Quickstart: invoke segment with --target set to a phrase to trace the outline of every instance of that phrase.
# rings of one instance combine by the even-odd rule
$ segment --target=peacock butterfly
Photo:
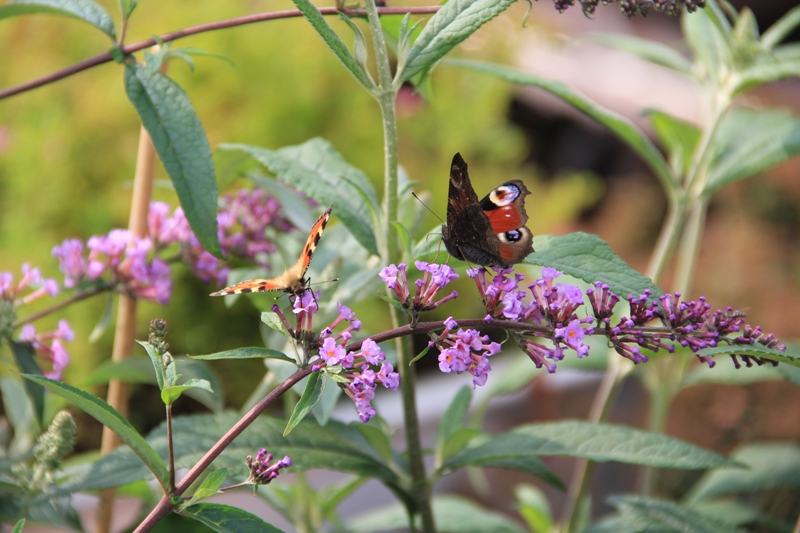
[[[317,220],[313,225],[302,252],[296,263],[277,277],[268,279],[255,279],[242,282],[210,294],[212,296],[219,296],[245,293],[275,291],[281,290],[299,297],[307,288],[309,283],[305,276],[314,253],[332,211],[333,203]]]
[[[524,204],[525,197],[530,193],[522,181],[518,180],[509,181],[497,187],[479,202],[468,175],[467,166],[460,153],[456,153],[452,161],[450,176],[447,215],[447,225],[442,225],[442,237],[448,252],[458,259],[485,266],[507,267],[524,260],[533,250],[532,243],[533,235],[525,225],[528,218]]]

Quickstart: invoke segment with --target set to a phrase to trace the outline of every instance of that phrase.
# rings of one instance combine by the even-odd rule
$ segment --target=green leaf
[[[126,419],[121,416],[114,408],[102,400],[86,392],[66,384],[40,376],[22,374],[25,378],[41,385],[45,386],[53,392],[65,398],[110,429],[130,448],[153,473],[165,489],[169,482],[169,473],[165,464],[154,450]]]
[[[206,355],[189,356],[190,358],[198,360],[242,359],[260,358],[273,359],[294,363],[294,359],[277,350],[255,347],[244,347],[215,353]],[[262,313],[266,315],[271,313]]]
[[[7,339],[10,348],[13,354],[15,362],[19,370],[23,374],[35,375],[42,376],[41,370],[34,359],[35,352],[32,346],[28,343],[22,343]],[[38,383],[25,380],[23,383],[24,388],[34,410],[35,419],[39,427],[44,427],[43,419],[45,406],[44,391],[44,387]]]
[[[218,490],[222,487],[228,476],[228,470],[225,468],[221,468],[206,476],[205,478],[186,504],[182,505],[184,509],[200,501],[221,492]]]
[[[590,284],[596,281],[601,281],[608,284],[611,291],[624,299],[630,294],[638,296],[648,290],[652,291],[651,299],[656,299],[664,293],[648,278],[633,269],[611,250],[607,243],[595,235],[579,232],[558,236],[541,235],[534,238],[535,251],[526,258],[525,263],[552,267],[568,275],[582,280]]]
[[[334,381],[333,376],[327,373],[323,373],[323,378],[327,383],[323,388],[323,392],[321,398],[313,408],[312,413],[319,424],[323,426],[327,424],[335,409],[339,398],[342,394],[342,390]]]
[[[139,341],[135,341],[145,348],[154,369],[156,382],[160,390],[163,390],[165,386],[166,380],[164,364],[162,361],[162,356],[158,354],[153,346],[149,342]]]
[[[8,455],[21,456],[28,453],[43,430],[43,425],[38,423],[33,413],[33,402],[25,392],[23,380],[17,380],[7,375],[0,378],[0,393],[2,394],[3,414],[13,430],[13,441],[6,446]]]
[[[309,375],[305,390],[288,421],[285,429],[283,435],[286,436],[310,413],[313,408],[321,399],[325,389],[326,382],[323,376],[318,372],[314,372]]]
[[[114,41],[116,37],[113,20],[107,12],[98,4],[92,0],[11,0],[0,6],[0,20],[11,17],[28,14],[44,13],[61,15],[79,19],[96,27],[108,35]]]
[[[441,469],[448,471],[466,466],[484,464],[488,461],[533,456],[566,456],[587,459],[598,462],[614,461],[656,467],[683,469],[700,469],[739,465],[734,461],[666,435],[651,433],[622,426],[595,424],[582,421],[564,421],[524,425],[505,433],[493,436],[491,440],[482,445],[465,449],[445,462]]]
[[[398,72],[399,82],[407,81],[419,74],[424,78],[438,61],[457,45],[467,38],[484,24],[508,8],[516,0],[449,0],[428,22],[410,49],[405,67],[402,72]]]
[[[684,35],[694,55],[705,69],[705,75],[721,84],[721,78],[733,63],[732,53],[730,45],[729,34],[725,33],[712,19],[707,10],[699,10],[690,16],[681,17],[681,21]]]
[[[354,34],[353,56],[360,67],[362,72],[370,79],[370,86],[374,87],[375,83],[368,70],[367,60],[368,56],[366,39],[361,29],[347,16],[343,12],[339,12],[340,17],[350,28]]]
[[[104,362],[99,366],[85,379],[80,383],[84,387],[90,387],[106,383],[111,380],[115,379],[131,383],[138,383],[157,384],[156,378],[153,372],[153,366],[150,359],[143,357],[128,357],[118,361],[108,360]]]
[[[725,354],[739,354],[764,358],[788,364],[796,367],[800,367],[800,354],[796,350],[791,352],[789,347],[785,352],[775,349],[771,349],[758,344],[743,346],[719,346],[712,348],[707,348],[697,352],[698,355],[715,357],[714,356]]]
[[[372,254],[378,254],[370,209],[379,210],[379,204],[374,187],[364,173],[349,165],[327,140],[314,138],[301,145],[286,147],[275,150],[240,144],[223,144],[218,147],[224,150],[237,150],[246,152],[283,181],[297,188],[318,202],[324,205],[335,204],[334,213],[350,231],[359,243]]]
[[[186,395],[194,399],[214,412],[221,412],[224,408],[222,385],[221,381],[218,376],[208,364],[201,361],[196,361],[184,356],[174,358],[187,381],[178,384],[184,384],[194,379],[208,382],[213,393],[201,388],[194,387],[186,391]]]
[[[437,454],[440,457],[446,443],[456,432],[464,427],[464,423],[471,400],[472,394],[472,389],[468,386],[463,386],[456,394],[448,407],[439,423],[436,442]]]
[[[211,503],[201,503],[185,508],[182,513],[193,518],[207,526],[217,533],[284,533],[279,529],[265,522],[260,518],[239,508],[221,504]]]
[[[270,311],[268,312],[261,312],[261,321],[268,327],[273,330],[278,332],[282,335],[287,338],[292,338],[291,334],[286,327],[283,322],[280,318],[275,312]]]
[[[671,166],[676,175],[684,175],[690,167],[700,134],[698,128],[689,123],[657,110],[648,110],[647,114],[658,138],[668,153]]]
[[[138,0],[120,0],[123,8],[123,18],[128,19],[137,6],[138,4]]]
[[[689,60],[675,49],[656,41],[618,33],[593,33],[588,35],[587,39],[608,47],[635,55],[650,62],[689,75],[691,65]]]
[[[755,61],[739,72],[739,77],[735,86],[732,91],[732,95],[736,95],[745,91],[767,84],[795,77],[800,75],[800,60],[794,59],[785,59],[780,56],[780,49],[773,54],[760,56],[758,61]]]
[[[532,533],[548,533],[552,526],[552,512],[547,498],[543,491],[537,487],[532,485],[523,484],[515,487],[514,492],[516,498],[519,503],[516,508],[525,521]]]
[[[708,171],[706,193],[711,195],[726,185],[755,175],[800,154],[800,120],[793,116],[790,111],[772,110],[755,111],[739,108],[732,111],[725,119],[720,126],[716,142],[718,146],[717,153]]]
[[[371,419],[368,423],[359,425],[358,429],[369,442],[373,450],[385,461],[391,461],[392,455],[392,450],[389,430],[386,426],[385,421],[376,416]]]
[[[316,6],[315,6],[308,0],[292,0],[295,5],[301,12],[340,61],[362,86],[370,90],[374,89],[374,83],[367,73],[352,54],[348,48],[326,21]]]
[[[447,60],[448,65],[464,67],[494,76],[512,83],[538,87],[559,98],[579,111],[598,122],[631,148],[650,168],[658,178],[666,191],[676,191],[677,181],[667,163],[658,149],[650,140],[646,134],[628,119],[601,106],[561,82],[548,79],[500,65],[484,62],[468,60]]]
[[[181,395],[185,391],[195,388],[204,390],[210,393],[214,392],[211,387],[210,383],[208,381],[199,379],[190,379],[180,385],[172,385],[164,387],[161,391],[161,397],[165,405],[172,405]]]
[[[217,200],[218,192],[211,150],[203,127],[189,99],[183,90],[169,78],[142,65],[128,64],[125,70],[125,88],[129,99],[136,109],[173,184],[181,205],[192,230],[205,250],[217,257],[221,256],[217,232]]]
[[[559,477],[554,473],[538,458],[529,456],[530,457],[516,457],[489,459],[481,462],[479,466],[486,468],[499,468],[519,472],[525,472],[546,482],[557,489],[564,491],[566,487]]]
[[[484,435],[479,429],[472,427],[460,427],[453,432],[441,445],[441,447],[437,446],[437,462],[440,464],[445,460],[451,457],[460,451],[475,439]]]
[[[22,533],[26,520],[23,518],[16,523],[11,531],[11,533]]]
[[[795,443],[759,443],[742,445],[732,456],[733,459],[747,466],[747,470],[719,470],[707,473],[700,479],[686,498],[686,502],[690,504],[716,497],[740,493],[754,493],[779,487],[800,488],[800,446]]]
[[[767,29],[762,36],[761,41],[762,45],[768,49],[773,48],[782,41],[800,25],[800,4],[789,11]]]
[[[662,533],[746,533],[735,525],[712,518],[682,507],[674,502],[638,496],[616,496],[608,499],[609,504],[617,508],[621,516],[621,525],[626,529],[616,531],[644,531]]]

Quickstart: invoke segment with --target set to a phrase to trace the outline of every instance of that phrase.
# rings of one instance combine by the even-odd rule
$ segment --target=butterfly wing
[[[487,217],[493,231],[499,240],[498,251],[505,266],[521,262],[533,251],[532,243],[533,235],[525,225],[528,219],[525,207],[525,197],[530,193],[522,181],[518,180],[512,180],[497,187],[491,193],[481,200],[480,205]]]
[[[458,152],[452,160],[450,175],[447,216],[447,225],[442,227],[442,234],[446,249],[453,256],[459,259],[486,266],[498,265],[503,263],[499,250],[500,242],[479,202],[468,175],[467,165]]]
[[[306,288],[307,284],[305,276],[316,248],[332,211],[333,203],[317,220],[313,226],[298,260],[295,264],[278,277],[267,279],[256,279],[244,281],[211,294],[211,296],[221,296],[233,294],[274,291],[281,290],[297,295],[301,294]]]

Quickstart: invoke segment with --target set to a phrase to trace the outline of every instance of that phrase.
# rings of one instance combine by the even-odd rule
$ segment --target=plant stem
[[[168,444],[169,480],[169,493],[172,494],[175,490],[175,475],[174,452],[173,439],[172,416],[172,404],[168,404],[165,406],[166,410],[166,420]]]
[[[384,155],[385,167],[383,217],[383,233],[386,237],[382,257],[384,264],[395,263],[400,255],[396,229],[393,224],[398,218],[398,167],[396,115],[395,111],[396,91],[393,84],[390,62],[378,11],[373,0],[366,0],[365,5],[370,26],[378,73],[379,86],[375,96],[381,108],[384,139]],[[427,533],[435,533],[435,525],[431,503],[431,487],[425,471],[424,458],[416,401],[415,368],[410,364],[411,344],[408,338],[398,338],[395,343],[397,349],[407,448],[412,481],[411,493],[415,496],[423,531]],[[393,326],[398,329],[400,323],[399,312],[392,306],[388,306]],[[413,531],[413,516],[409,516],[409,529]]]
[[[251,424],[257,419],[260,414],[285,392],[312,372],[312,367],[308,366],[298,370],[267,395],[234,425],[201,459],[176,486],[172,495],[165,494],[156,506],[144,520],[139,524],[134,533],[143,533],[151,529],[176,506],[170,498],[181,496],[202,473],[233,441],[237,437]]]
[[[684,221],[685,215],[685,200],[676,196],[670,198],[667,216],[660,233],[650,260],[647,271],[647,276],[654,280],[661,279],[665,268],[674,251],[679,238]]]
[[[130,44],[121,48],[123,54],[127,55],[155,45],[160,41],[165,43],[189,36],[216,30],[230,28],[255,23],[285,18],[300,17],[302,13],[295,9],[253,14],[220,21],[202,24],[167,33],[157,37]],[[110,52],[104,52],[65,68],[27,82],[0,90],[0,99],[6,98],[18,94],[43,86],[113,60]],[[417,14],[432,14],[438,11],[442,6],[420,6],[418,7],[385,7],[377,8],[378,14],[385,15],[404,14],[408,13]],[[362,9],[346,9],[340,10],[335,7],[323,7],[318,10],[324,15],[331,15],[336,16],[340,12],[350,15],[365,15],[366,11]]]
[[[12,329],[16,329],[40,319],[60,310],[70,305],[104,292],[111,290],[111,285],[105,285],[82,292],[77,293],[68,299],[31,314],[17,321],[12,324]]]

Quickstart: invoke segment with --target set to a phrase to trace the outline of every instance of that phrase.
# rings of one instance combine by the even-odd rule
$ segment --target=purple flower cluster
[[[88,258],[85,254],[84,245],[79,239],[67,239],[61,245],[54,248],[52,253],[59,260],[60,268],[65,276],[65,287],[72,288],[85,280],[94,281],[108,275],[109,282],[119,290],[140,298],[167,304],[171,294],[170,269],[164,261],[152,255],[153,246],[151,239],[134,237],[128,230],[116,229],[110,231],[107,235],[93,236],[87,242]]]
[[[246,461],[250,474],[247,482],[256,485],[264,485],[269,483],[278,476],[280,470],[289,467],[292,463],[291,458],[287,456],[272,465],[271,463],[274,457],[264,448],[259,450],[254,460],[251,455],[246,456]]]
[[[33,325],[29,324],[23,325],[20,335],[19,340],[25,342],[30,343],[40,358],[52,365],[52,371],[44,373],[46,377],[57,380],[61,379],[63,371],[70,362],[70,358],[67,352],[62,345],[62,341],[71,342],[74,338],[74,334],[66,320],[60,320],[57,331],[42,333],[37,333]]]
[[[339,314],[332,324],[323,330],[321,336],[322,342],[318,352],[320,359],[313,367],[317,371],[326,368],[339,376],[338,381],[346,382],[344,389],[354,402],[362,422],[370,420],[377,412],[371,405],[377,385],[382,384],[385,388],[396,390],[399,384],[399,375],[385,359],[385,355],[376,342],[369,338],[362,341],[358,351],[349,351],[344,347],[352,337],[351,331],[360,330],[361,323],[350,309],[339,303]],[[349,321],[348,327],[333,337],[333,329],[343,321]],[[381,365],[377,372],[372,368]]]
[[[592,317],[579,318],[577,312],[584,303],[582,291],[576,286],[564,283],[552,283],[562,273],[552,268],[544,268],[541,277],[528,287],[528,291],[519,289],[519,283],[524,280],[524,275],[513,272],[513,268],[498,269],[491,281],[487,280],[487,270],[482,267],[468,270],[468,274],[475,282],[488,313],[487,320],[508,320],[530,323],[538,329],[530,331],[510,331],[513,337],[538,368],[545,367],[550,373],[556,370],[555,362],[564,358],[564,348],[572,348],[580,358],[589,354],[589,346],[583,343],[584,336],[593,334]],[[543,343],[538,340],[550,339],[552,346]],[[533,298],[526,302],[529,294]]]
[[[439,367],[441,371],[447,373],[454,372],[459,373],[468,372],[473,375],[473,388],[484,385],[491,369],[488,357],[500,352],[501,348],[500,344],[490,341],[488,335],[481,336],[477,330],[460,328],[455,333],[451,331],[457,327],[457,322],[450,316],[445,322],[445,329],[430,345],[436,344],[440,348],[439,361]]]
[[[10,302],[16,306],[30,303],[46,295],[53,297],[57,296],[59,289],[58,283],[53,279],[45,279],[41,274],[39,268],[32,268],[26,263],[22,265],[22,271],[23,275],[19,282],[14,283],[14,276],[9,272],[0,272],[0,300]],[[22,297],[18,297],[22,291],[30,287],[34,289],[32,292]]]
[[[448,295],[438,300],[434,300],[440,290],[460,276],[448,265],[415,261],[415,267],[423,273],[423,277],[415,281],[416,291],[414,297],[411,297],[406,272],[406,265],[402,263],[398,265],[391,264],[380,271],[379,276],[395,294],[400,302],[405,308],[410,309],[417,314],[423,311],[429,311],[448,301],[458,297],[458,293],[454,290]]]

